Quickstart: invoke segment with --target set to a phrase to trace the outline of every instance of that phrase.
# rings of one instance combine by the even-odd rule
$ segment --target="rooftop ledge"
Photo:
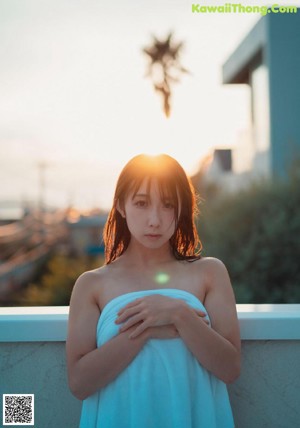
[[[69,306],[43,306],[39,307],[6,307],[0,308],[0,342],[24,342],[47,341],[65,341],[67,336],[67,326]],[[300,304],[237,304],[237,308],[242,340],[300,340]]]

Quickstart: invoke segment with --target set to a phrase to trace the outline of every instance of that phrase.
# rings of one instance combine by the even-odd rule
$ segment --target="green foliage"
[[[238,303],[293,303],[300,302],[300,198],[300,177],[294,174],[288,181],[280,182],[254,184],[251,188],[233,195],[228,195],[212,202],[207,201],[201,210],[202,214],[200,221],[199,233],[203,243],[204,249],[203,255],[217,257],[224,262],[230,274]]]
[[[103,258],[96,258],[84,257],[76,258],[68,256],[54,255],[49,261],[40,279],[34,283],[28,285],[24,291],[14,296],[11,298],[16,302],[16,306],[62,306],[69,305],[71,293],[76,279],[85,271],[94,269],[100,267],[103,263]]]

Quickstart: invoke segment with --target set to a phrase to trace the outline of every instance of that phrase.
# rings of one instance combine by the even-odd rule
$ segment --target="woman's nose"
[[[160,224],[160,217],[158,209],[154,208],[152,208],[149,213],[149,217],[148,220],[149,226],[156,227],[158,227]]]

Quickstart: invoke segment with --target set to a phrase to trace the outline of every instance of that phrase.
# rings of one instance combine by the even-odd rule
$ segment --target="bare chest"
[[[109,301],[121,295],[132,292],[146,290],[177,289],[184,290],[194,295],[204,304],[207,288],[205,278],[200,275],[194,275],[192,271],[181,269],[183,270],[171,271],[146,272],[142,274],[132,272],[130,273],[123,273],[119,275],[108,275],[106,279],[101,281],[101,286],[95,287],[94,292],[94,296],[100,311],[102,311]]]

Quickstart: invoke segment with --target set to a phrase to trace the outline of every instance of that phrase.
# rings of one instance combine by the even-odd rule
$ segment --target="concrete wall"
[[[274,341],[267,340],[263,341],[242,341],[242,370],[240,378],[233,384],[229,386],[229,391],[236,424],[236,428],[281,428],[300,427],[300,341]]]
[[[35,404],[34,414],[35,420],[34,428],[74,428],[78,427],[81,407],[81,402],[71,395],[67,383],[67,379],[65,357],[65,342],[12,342],[10,343],[0,343],[0,386],[1,402],[2,404],[2,394],[11,393],[11,394],[20,393],[34,394]],[[0,427],[2,427],[2,406],[1,404],[0,414]]]
[[[228,387],[237,428],[295,428],[300,426],[300,340],[244,340],[242,344],[242,373],[238,381]],[[0,393],[35,393],[35,428],[74,428],[78,427],[82,402],[72,396],[68,388],[67,381],[65,355],[65,342],[51,342],[0,342]],[[0,420],[2,423],[2,405],[0,415]]]

